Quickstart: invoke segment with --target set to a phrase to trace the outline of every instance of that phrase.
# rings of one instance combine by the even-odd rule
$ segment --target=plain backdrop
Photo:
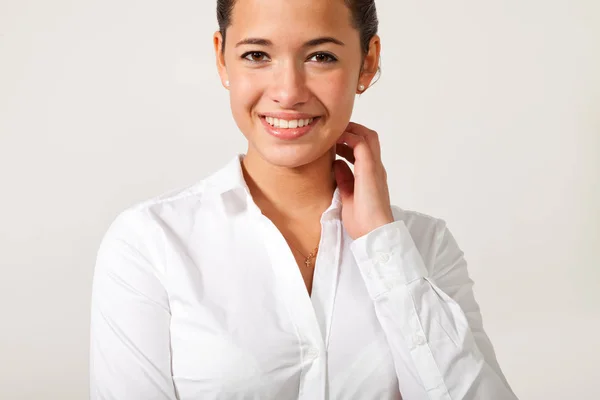
[[[380,132],[393,204],[445,219],[466,255],[487,330],[507,378],[520,399],[599,399],[600,311],[600,4],[598,0],[403,1],[377,0],[383,49],[383,75],[377,84],[357,100],[353,120]],[[227,91],[222,88],[216,72],[211,35],[217,29],[214,0],[101,0],[0,0],[0,399],[87,399],[90,291],[96,251],[109,224],[122,209],[150,197],[199,181],[247,147],[231,116]]]

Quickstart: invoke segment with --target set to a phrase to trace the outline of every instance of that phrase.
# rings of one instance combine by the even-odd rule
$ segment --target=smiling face
[[[368,87],[377,69],[379,54],[379,41],[377,37],[372,40],[369,54],[363,58],[358,30],[352,26],[350,11],[342,0],[236,0],[230,25],[227,29],[225,51],[221,54],[222,38],[218,31],[213,37],[220,76],[223,82],[229,81],[231,109],[236,123],[249,142],[248,157],[258,156],[270,164],[288,167],[295,167],[307,164],[321,157],[335,146],[336,141],[346,128],[351,116],[358,84]]]

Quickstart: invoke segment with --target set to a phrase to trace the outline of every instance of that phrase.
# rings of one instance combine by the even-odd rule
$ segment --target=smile
[[[268,116],[264,118],[268,124],[276,128],[289,129],[293,129],[310,125],[314,120],[314,118],[302,119],[295,119],[289,120],[277,118],[269,117]]]
[[[304,114],[294,115],[287,115],[280,113],[279,114],[261,115],[260,119],[267,133],[281,140],[294,140],[304,136],[311,132],[321,118]]]

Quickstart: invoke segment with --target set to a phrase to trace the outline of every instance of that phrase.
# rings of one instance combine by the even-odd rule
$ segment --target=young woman
[[[442,399],[516,399],[495,358],[494,350],[484,331],[463,254],[442,220],[391,206],[377,132],[350,121],[355,95],[368,89],[379,68],[380,43],[374,0],[219,0],[217,4],[220,29],[214,36],[217,65],[224,87],[230,91],[231,109],[237,125],[248,141],[247,154],[236,155],[226,167],[187,189],[146,201],[121,213],[106,234],[99,251],[94,280],[91,332],[91,399],[141,400],[162,399],[402,399],[409,400]],[[354,174],[346,162],[354,164]]]

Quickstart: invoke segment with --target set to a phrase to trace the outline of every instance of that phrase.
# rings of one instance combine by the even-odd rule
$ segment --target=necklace
[[[294,246],[291,246],[299,253],[305,258],[304,263],[306,267],[306,268],[310,268],[313,261],[316,257],[318,250],[318,246],[311,252],[308,255],[308,256],[305,255],[299,250]]]

